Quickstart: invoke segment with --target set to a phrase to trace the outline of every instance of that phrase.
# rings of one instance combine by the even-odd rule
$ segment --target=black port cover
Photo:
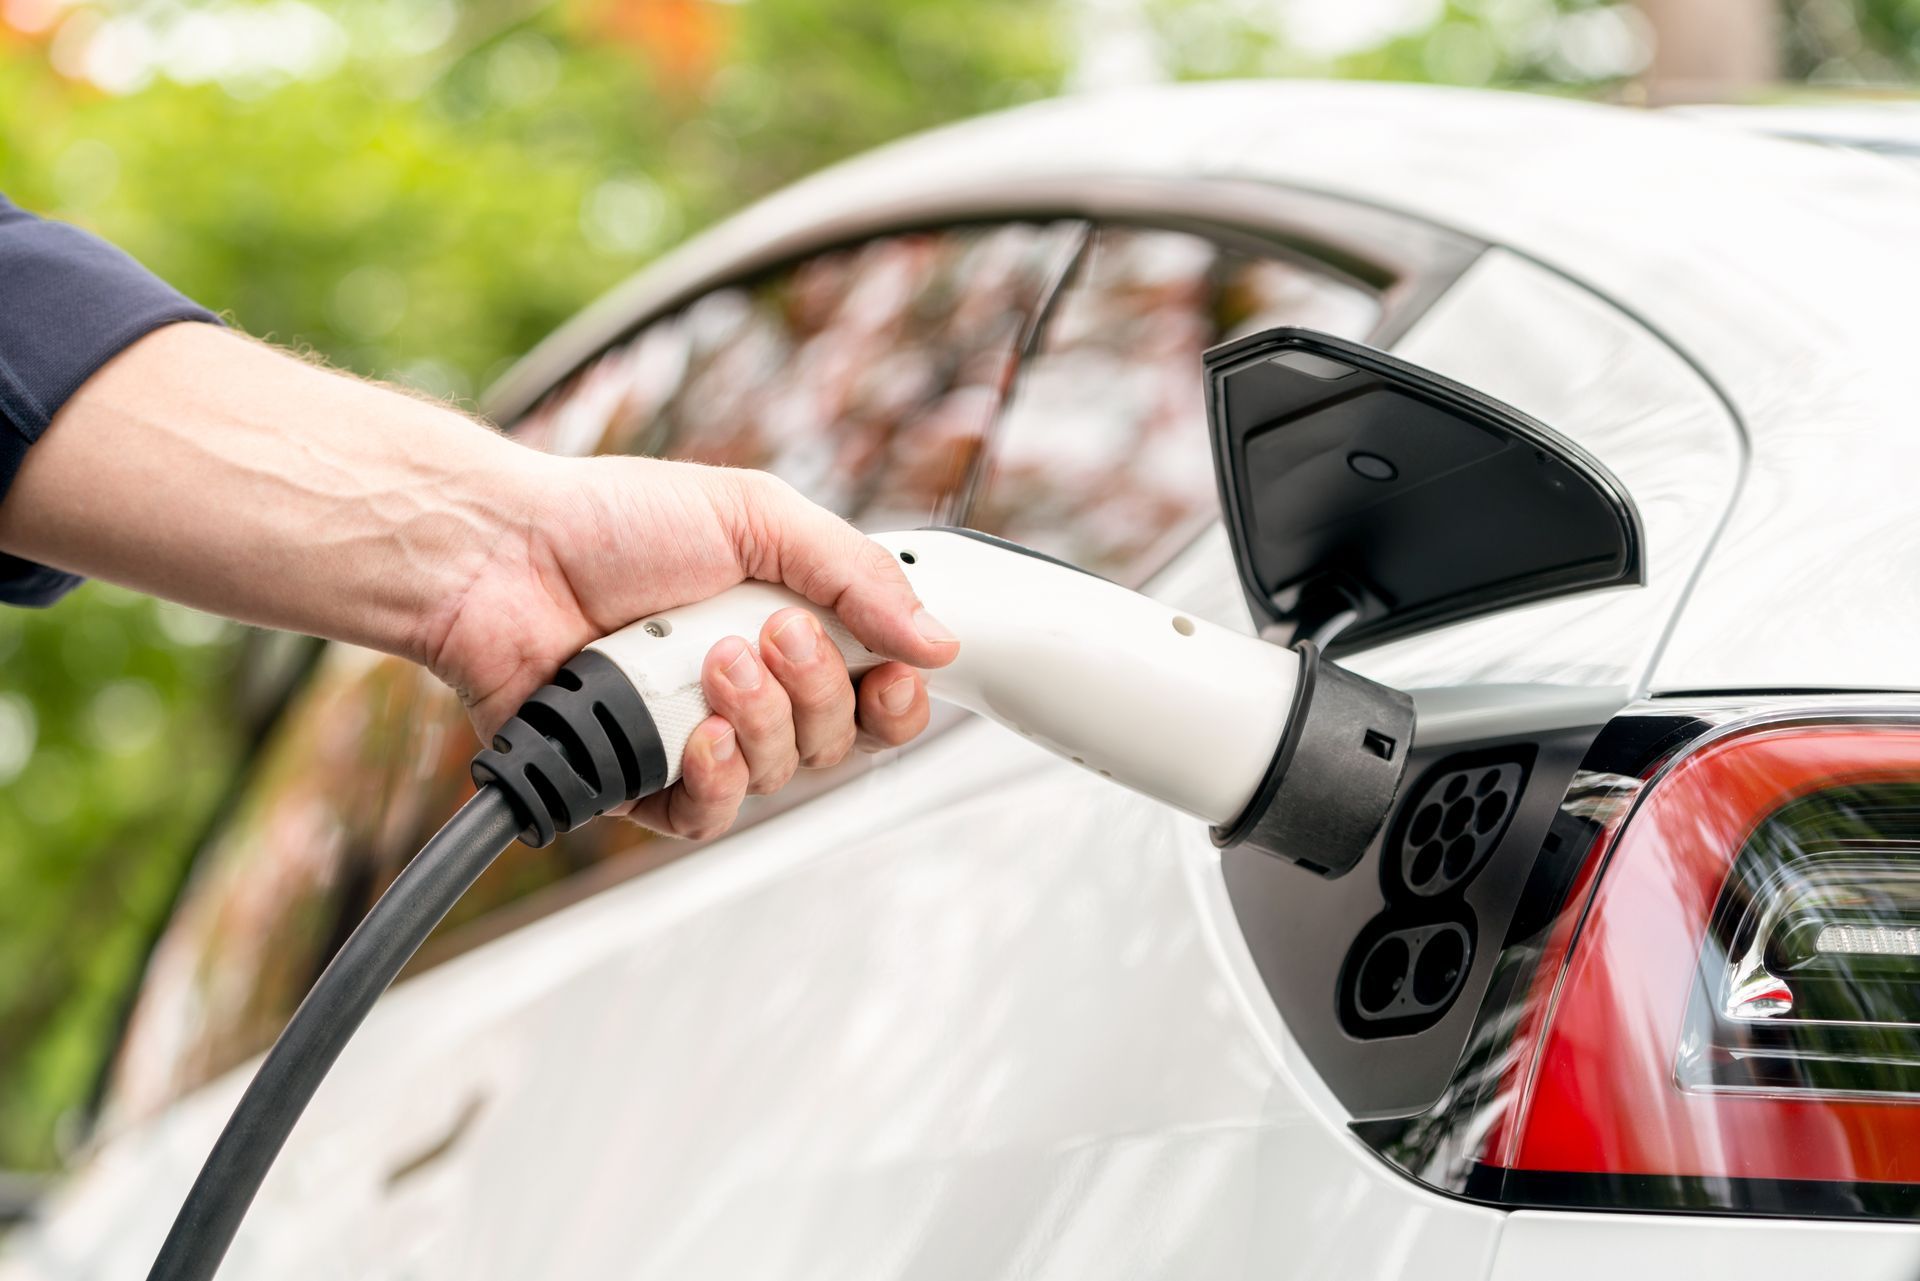
[[[1328,638],[1335,653],[1516,604],[1575,591],[1642,582],[1642,542],[1637,512],[1623,487],[1590,455],[1550,428],[1470,388],[1363,345],[1302,328],[1276,328],[1217,347],[1205,355],[1206,391],[1227,524],[1243,584],[1258,618],[1291,629],[1290,639]]]

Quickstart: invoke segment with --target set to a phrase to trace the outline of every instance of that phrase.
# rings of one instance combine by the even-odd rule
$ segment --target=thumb
[[[817,604],[831,608],[856,638],[877,654],[922,668],[943,667],[958,653],[958,639],[922,606],[892,554],[838,517],[802,497],[786,483],[763,473],[734,473],[739,486],[736,544],[744,572],[756,579],[780,583]]]

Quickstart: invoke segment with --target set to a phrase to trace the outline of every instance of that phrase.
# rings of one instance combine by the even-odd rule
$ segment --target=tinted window
[[[947,504],[976,460],[1011,376],[1021,332],[1081,233],[1076,224],[1020,225],[889,237],[819,257],[755,283],[712,292],[598,360],[528,418],[521,434],[557,452],[640,452],[773,471],[817,501],[869,528],[909,526],[948,516]]]
[[[1365,338],[1381,316],[1377,295],[1341,277],[1285,259],[1238,252],[1192,234],[1109,227],[1096,235],[1067,290],[1059,298],[1037,354],[1028,362],[996,433],[986,480],[968,514],[967,523],[1061,557],[1118,581],[1137,585],[1219,511],[1201,384],[1201,353],[1218,342],[1279,324],[1311,327],[1347,337]]]
[[[976,464],[1031,315],[1083,230],[1077,225],[1013,225],[894,236],[814,258],[750,284],[720,289],[651,324],[567,380],[518,429],[529,442],[561,452],[641,452],[772,470],[824,504],[875,529],[951,518],[963,479]],[[143,1115],[267,1046],[349,931],[427,837],[470,791],[466,766],[476,743],[455,697],[427,675],[403,661],[334,645],[261,748],[232,812],[197,859],[192,881],[154,954],[115,1066],[111,1106],[118,1117]],[[574,895],[668,859],[689,848],[625,824],[599,823],[537,851],[516,845],[486,872],[423,951],[415,968]]]

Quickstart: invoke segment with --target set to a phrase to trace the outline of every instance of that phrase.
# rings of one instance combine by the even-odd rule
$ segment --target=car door
[[[1040,754],[997,726],[969,720],[801,807],[595,902],[596,932],[568,928],[567,1010],[480,1040],[520,1080],[566,1072],[573,1088],[547,1102],[501,1109],[498,1125],[474,1136],[468,1193],[490,1207],[487,1255],[469,1267],[586,1276],[1091,1274],[1131,1265],[1171,1275],[1232,1275],[1259,1262],[1245,1235],[1258,1215],[1257,1172],[1283,1138],[1249,1125],[1271,1085],[1193,916],[1185,884],[1194,825]],[[1092,228],[969,481],[961,519],[1072,555],[1123,581],[1148,582],[1213,518],[1215,498],[1201,407],[1192,379],[1201,350],[1224,335],[1292,318],[1364,334],[1382,313],[1367,291],[1333,272],[1172,230]],[[537,1154],[590,1195],[544,1189],[524,1176]],[[504,965],[545,923],[489,950],[484,965]],[[1055,398],[1088,387],[1071,417]]]
[[[501,1103],[432,1174],[485,1230],[445,1239],[460,1275],[660,1276],[1101,1274],[1121,1264],[1169,1275],[1232,1275],[1263,1266],[1246,1233],[1260,1219],[1257,1170],[1291,1139],[1253,1124],[1272,1085],[1193,915],[1186,885],[1196,826],[1046,756],[993,724],[966,720],[817,797],[686,859],[529,927],[395,994],[396,1020],[505,990],[510,1004],[459,1041],[462,1065],[490,1063]],[[1213,519],[1215,497],[1194,370],[1203,348],[1229,333],[1293,318],[1365,334],[1382,312],[1367,290],[1330,270],[1148,226],[1089,229],[951,514],[1074,556],[1122,581],[1149,582]],[[1076,385],[1091,389],[1069,417],[1056,398]],[[548,981],[528,980],[536,954],[556,964]]]
[[[710,290],[647,325],[574,374],[516,428],[529,443],[555,450],[647,453],[775,471],[814,499],[871,528],[942,520],[1017,362],[1022,335],[1080,229],[1043,220],[899,233],[832,250]],[[268,735],[218,829],[210,836],[152,957],[111,1072],[100,1133],[151,1132],[150,1118],[197,1116],[184,1132],[206,1140],[232,1072],[271,1040],[320,969],[408,856],[467,792],[471,733],[452,694],[404,662],[339,645],[326,647],[310,679]],[[516,847],[490,869],[422,952],[410,974],[430,971],[521,925],[684,853],[690,846],[611,822],[576,833],[545,851]],[[484,1091],[456,1083],[387,1092],[369,1103],[358,1139],[347,1145],[382,1197],[380,1171],[405,1170],[391,1192],[401,1202],[427,1181],[420,1152],[446,1153],[483,1114]],[[843,783],[864,762],[812,775],[778,804]],[[282,1241],[310,1244],[325,1224],[302,1213]],[[389,1043],[371,1051],[371,1060],[408,1058]],[[744,827],[778,807],[762,804],[742,817]]]
[[[264,1194],[231,1266],[293,1274],[525,1275],[577,1249],[575,1275],[680,1258],[768,1257],[797,1243],[737,1230],[769,1179],[792,1213],[886,1150],[931,1172],[971,1147],[947,1126],[974,1110],[1021,1147],[1030,1110],[1066,1083],[1019,1071],[1021,1027],[1050,1064],[1068,1027],[1053,1015],[1079,984],[1038,983],[1012,1027],[992,1017],[1027,967],[1019,958],[1080,895],[1067,863],[1043,870],[1011,855],[1038,814],[1073,808],[1088,834],[1057,847],[1075,854],[1132,801],[1109,791],[1058,798],[1049,779],[1011,806],[1001,782],[1038,764],[991,726],[967,725],[894,757],[810,779],[813,803],[775,797],[706,858],[666,868],[685,847],[608,823],[541,853],[516,849],[488,874],[362,1033]],[[1199,400],[1178,395],[1203,346],[1237,328],[1292,318],[1364,334],[1382,313],[1373,291],[1329,268],[1182,233],[1037,220],[876,237],[692,297],[572,373],[517,426],[528,441],[561,451],[628,450],[766,467],[870,528],[1003,513],[1002,527],[1139,582],[1208,519]],[[354,919],[463,789],[468,730],[447,695],[404,664],[333,646],[263,749],[155,952],[114,1071],[92,1186],[129,1219],[116,1239],[134,1261],[164,1224],[166,1170],[181,1184],[238,1088],[243,1060],[264,1045]],[[1081,420],[1128,452],[1158,433],[1180,438],[1178,484],[1153,499],[1155,528],[1097,549],[1098,514],[1008,499],[1037,410],[1002,413],[1006,400],[1104,367],[1146,370],[1158,395],[1092,403]],[[898,1235],[897,1197],[926,1198],[926,1181],[879,1179],[874,1215],[847,1243]],[[1077,1119],[1042,1126],[1054,1139],[1133,1126],[1134,1094],[1124,1091]],[[1141,1022],[1137,993],[1081,1011],[1090,1048]],[[673,1207],[722,1199],[739,1192],[675,1253],[654,1232]],[[1186,1007],[1198,957],[1189,945],[1161,988],[1163,1005]],[[920,992],[909,951],[945,933],[948,942]],[[1086,979],[1113,938],[1069,930]],[[838,1075],[870,1054],[890,1065],[864,1089]],[[1101,310],[1138,313],[1132,338],[1089,323]],[[962,1055],[946,1045],[983,998],[989,1007]],[[1002,1061],[982,1079],[938,1083],[984,1056]],[[113,1173],[139,1170],[145,1194],[135,1211]],[[827,1245],[804,1213],[792,1223],[810,1249]],[[1165,868],[1138,887],[1171,904]],[[1060,1174],[1052,1157],[1022,1177],[1048,1183]],[[1064,284],[1055,326],[1035,323]],[[909,1137],[898,1127],[917,1115],[936,1127]],[[962,1163],[991,1185],[996,1162]],[[1006,958],[975,975],[967,956]],[[940,1095],[975,1096],[956,1116]]]

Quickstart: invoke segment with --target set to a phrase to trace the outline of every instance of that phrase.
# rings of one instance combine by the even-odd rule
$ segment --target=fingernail
[[[730,728],[712,740],[710,746],[710,755],[715,762],[724,762],[733,758],[737,749],[736,732]]]
[[[743,645],[739,654],[725,669],[725,674],[728,680],[736,689],[747,691],[755,690],[761,684],[761,676],[759,664],[750,648]]]
[[[896,715],[903,713],[911,706],[915,692],[915,682],[912,676],[901,676],[881,691],[878,697],[881,704],[887,711]]]
[[[913,619],[916,628],[922,637],[931,643],[953,643],[959,639],[946,626],[924,609],[920,609],[915,612]]]
[[[801,663],[811,660],[815,654],[819,628],[817,622],[809,615],[798,613],[776,630],[772,638],[780,653],[790,661]]]

